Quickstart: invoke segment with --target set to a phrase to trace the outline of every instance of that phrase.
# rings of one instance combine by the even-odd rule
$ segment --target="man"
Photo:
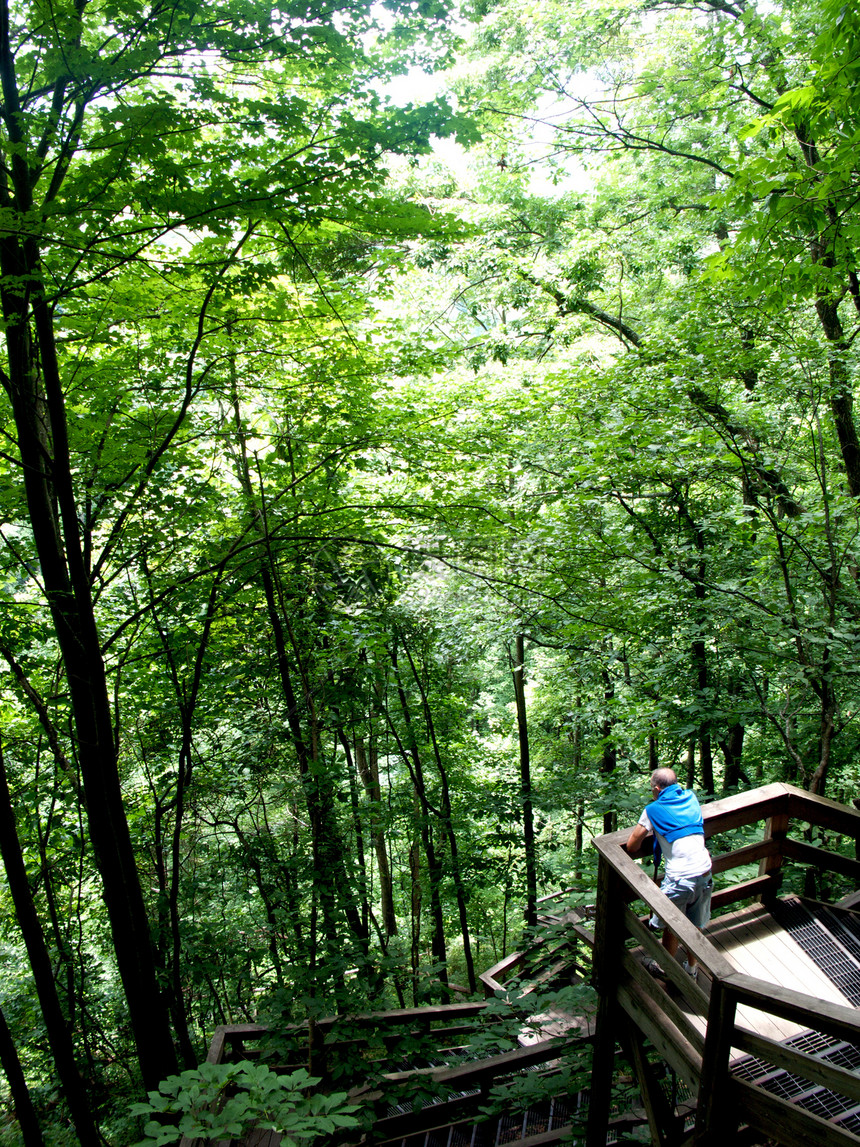
[[[660,767],[651,774],[651,789],[654,800],[648,805],[628,837],[626,848],[631,854],[639,847],[648,833],[654,831],[657,846],[665,859],[665,873],[660,890],[702,931],[709,921],[712,889],[711,858],[705,846],[703,819],[699,803],[694,793],[681,787],[673,769]],[[662,943],[668,955],[675,958],[678,947],[677,939],[655,915],[649,923],[654,930],[664,929]],[[687,962],[683,965],[694,979],[697,975],[696,957],[687,949]],[[660,969],[654,960],[645,963],[649,971],[660,974]]]

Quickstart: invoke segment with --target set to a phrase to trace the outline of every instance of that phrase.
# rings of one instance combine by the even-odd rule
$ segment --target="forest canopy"
[[[0,0],[0,299],[3,311],[0,561],[0,849],[4,960],[0,996],[5,1135],[33,1143],[28,1112],[48,1141],[134,1143],[129,1101],[175,1070],[199,1063],[215,1024],[416,1004],[476,990],[476,973],[512,950],[535,923],[537,896],[564,888],[594,898],[590,837],[636,819],[651,768],[671,765],[703,798],[780,779],[846,800],[857,790],[860,452],[853,401],[859,324],[860,14],[835,2],[512,1],[258,4],[252,0]]]

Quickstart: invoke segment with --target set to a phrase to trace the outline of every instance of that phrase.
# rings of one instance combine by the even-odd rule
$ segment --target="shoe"
[[[685,972],[696,982],[698,978],[698,964],[691,967],[688,961],[684,960],[681,965]]]
[[[652,976],[663,978],[665,977],[665,973],[656,960],[650,957],[642,957],[640,960],[642,967]]]

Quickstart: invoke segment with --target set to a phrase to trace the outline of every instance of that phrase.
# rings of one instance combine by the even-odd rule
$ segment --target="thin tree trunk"
[[[451,861],[451,872],[457,903],[469,989],[472,994],[478,989],[471,949],[471,945],[467,914],[466,895],[461,875],[457,842],[454,828],[447,771],[444,765],[436,736],[434,723],[426,692],[421,681],[409,649],[404,640],[403,645],[417,687],[421,697],[425,723],[432,747],[441,785],[441,817],[444,829],[448,838]]]
[[[12,1035],[2,1011],[0,1009],[0,1065],[8,1082],[15,1110],[15,1115],[24,1143],[24,1147],[45,1147],[40,1127]]]
[[[743,769],[742,764],[743,749],[746,729],[742,723],[734,723],[728,728],[726,736],[720,742],[720,748],[723,753],[725,764],[723,789],[727,790],[739,787],[742,781],[749,784],[749,779]]]
[[[391,732],[412,779],[414,792],[420,807],[419,829],[427,862],[432,924],[431,946],[434,958],[439,967],[444,991],[444,999],[448,999],[447,953],[445,939],[441,892],[442,866],[432,837],[431,811],[438,815],[438,810],[433,810],[427,795],[422,762],[417,747],[408,701],[398,674],[396,643],[389,652],[397,683],[397,691],[406,731],[408,747],[402,741],[387,709],[383,709]]]
[[[419,1006],[420,939],[421,935],[421,917],[422,889],[420,865],[420,856],[417,839],[413,839],[409,849],[409,866],[411,886],[410,909],[411,932],[410,957],[412,980],[412,996],[413,1006]],[[416,823],[420,816],[420,806],[416,795],[415,800]]]
[[[0,745],[0,850],[15,911],[28,954],[52,1056],[76,1133],[82,1147],[99,1147],[100,1141],[82,1078],[78,1069],[70,1031],[62,1009],[53,974],[53,969],[36,908],[32,898],[20,845],[7,777],[3,752]]]
[[[381,788],[379,780],[377,748],[372,734],[370,733],[368,751],[359,737],[355,745],[355,756],[357,768],[369,801],[370,831],[377,863],[380,885],[380,895],[383,924],[386,936],[391,937],[397,934],[397,923],[394,905],[392,879],[381,813]]]
[[[516,634],[514,663],[511,668],[514,690],[518,736],[520,771],[520,799],[523,821],[523,832],[526,884],[526,901],[524,914],[526,928],[533,929],[537,926],[537,882],[536,855],[530,763],[530,754],[525,689],[525,651],[523,634]]]
[[[605,776],[610,776],[615,770],[617,763],[617,748],[613,735],[615,721],[612,713],[611,706],[615,696],[614,684],[608,669],[603,668],[601,672],[604,685],[604,701],[605,705],[604,716],[601,726],[602,749],[601,754],[601,773]],[[616,813],[610,809],[604,812],[603,822],[604,833],[609,833],[614,831],[616,827]]]

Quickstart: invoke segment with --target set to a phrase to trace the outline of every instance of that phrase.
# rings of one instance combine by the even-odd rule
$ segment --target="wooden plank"
[[[832,829],[853,838],[860,838],[860,811],[856,810],[832,800],[790,785],[784,785],[788,799],[788,811],[790,816],[814,825]]]
[[[740,793],[711,802],[702,806],[706,837],[746,824],[756,823],[780,812],[787,806],[788,795],[787,786],[779,781],[744,793]]]
[[[764,908],[757,904],[723,916],[708,928],[709,939],[728,957],[736,971],[743,971],[756,978],[770,980],[775,967],[780,975],[785,974],[777,956],[770,951],[770,944],[762,942],[771,936],[769,925],[772,921]],[[743,1005],[737,1008],[736,1022],[750,1030],[777,1040],[788,1039],[806,1029],[802,1026],[770,1015],[757,1009]],[[783,934],[780,942],[788,937]]]
[[[339,1023],[378,1025],[397,1025],[418,1022],[423,1026],[438,1020],[476,1016],[486,1009],[487,1005],[485,1001],[476,1001],[455,1004],[435,1005],[368,1013],[347,1014],[324,1017],[317,1021],[317,1026],[327,1030]],[[295,1025],[300,1030],[305,1024]]]
[[[860,1036],[860,1013],[850,1007],[841,1005],[736,972],[725,978],[726,985],[737,991],[739,998],[759,1009],[801,1024],[804,1028],[826,1033],[848,1041],[857,1041]]]
[[[846,1005],[847,1001],[839,990],[774,920],[763,905],[758,904],[720,918],[708,928],[709,939],[724,952],[740,972],[775,986],[800,989],[836,1004]],[[788,1019],[773,1013],[769,1007],[756,1008],[744,1003],[738,1008],[737,1023],[747,1029],[776,1040],[788,1039],[811,1026],[808,1022]]]
[[[860,880],[860,861],[840,855],[804,842],[791,839],[787,839],[784,844],[784,855],[789,858],[813,865],[819,868],[835,872],[848,877],[856,881]]]
[[[486,983],[490,981],[494,982],[498,982],[499,975],[508,972],[522,963],[524,958],[524,954],[520,952],[515,952],[496,963],[480,975],[479,979]]]
[[[245,1039],[260,1039],[269,1032],[269,1025],[245,1024],[239,1025],[221,1025],[215,1028],[206,1059],[207,1063],[221,1063],[228,1049],[232,1051],[237,1044],[241,1050]]]
[[[695,1128],[698,1142],[720,1144],[731,1142],[737,1121],[729,1093],[730,1080],[728,1068],[734,1033],[737,998],[731,991],[723,988],[719,981],[714,981],[711,992],[697,1109]]]
[[[860,1077],[852,1072],[832,1065],[822,1060],[785,1046],[785,1045],[755,1034],[737,1029],[734,1036],[734,1044],[743,1051],[771,1064],[856,1101],[860,1103]]]
[[[398,1028],[392,1032],[375,1033],[374,1045],[380,1041],[388,1051],[401,1040],[410,1039],[421,1040],[431,1045],[434,1051],[440,1052],[452,1046],[452,1041],[463,1042],[458,1038],[476,1033],[476,1027],[466,1024],[454,1025],[454,1026],[407,1031]],[[327,1040],[326,1045],[328,1052],[347,1053],[355,1049],[367,1048],[368,1036],[345,1040]],[[502,1024],[503,1016],[493,1020],[493,1024]],[[481,1031],[492,1025],[483,1025]]]
[[[615,1059],[615,1028],[617,1012],[617,984],[624,942],[624,917],[625,896],[621,879],[613,864],[604,854],[599,859],[597,891],[597,916],[595,924],[594,983],[598,993],[598,999],[592,1068],[592,1076],[586,1141],[587,1147],[605,1147],[610,1112],[612,1083]],[[638,865],[628,862],[638,872]]]
[[[789,988],[795,988],[838,1004],[848,1004],[844,995],[773,917],[764,905],[755,905],[730,917],[721,917],[708,932],[709,936],[724,949],[738,971]]]
[[[707,997],[700,985],[683,969],[675,958],[670,956],[654,934],[628,908],[625,913],[625,921],[630,933],[639,943],[647,954],[665,969],[665,975],[681,993],[695,1011],[704,1017],[707,1012]],[[734,965],[729,966],[734,970]]]
[[[713,892],[711,903],[713,915],[728,905],[747,899],[761,895],[775,894],[779,886],[778,878],[772,874],[767,876],[759,876],[735,885],[731,885]]]
[[[759,867],[759,876],[775,875],[782,868],[784,853],[784,845],[789,825],[789,815],[787,809],[768,818],[765,827],[765,840],[773,842],[777,846],[776,851],[769,856],[761,860]]]
[[[216,1027],[210,1044],[206,1062],[212,1064],[219,1064],[222,1062],[226,1040],[225,1034],[227,1029],[224,1025]]]
[[[590,949],[594,949],[595,939],[594,932],[589,930],[585,926],[577,924],[573,926],[572,930],[578,938],[582,939],[583,941]]]
[[[719,854],[712,859],[712,872],[716,874],[746,864],[772,857],[779,852],[780,842],[775,839],[765,839],[727,853]]]
[[[624,960],[624,971],[637,986],[673,1024],[696,1050],[700,1056],[704,1049],[705,1018],[707,1005],[707,998],[699,988],[705,1005],[698,1014],[696,1011],[687,1012],[666,991],[657,979],[649,974],[632,953],[627,953]],[[678,966],[678,971],[690,982],[690,986],[696,986],[689,975]]]
[[[648,1121],[652,1143],[658,1147],[669,1147],[674,1123],[674,1113],[654,1076],[653,1070],[647,1060],[641,1033],[634,1025],[629,1024],[627,1041],[628,1047],[628,1054],[635,1072]]]
[[[775,1139],[780,1143],[793,1145],[824,1144],[828,1147],[857,1147],[860,1139],[844,1129],[794,1105],[784,1101],[754,1085],[740,1080],[733,1080],[731,1086],[732,1096],[737,1104],[741,1121],[754,1125],[768,1139]]]
[[[697,1093],[701,1076],[702,1057],[695,1048],[649,997],[645,995],[635,982],[629,980],[619,987],[618,998],[623,1010],[685,1082],[693,1093]]]
[[[384,1074],[382,1078],[389,1082],[402,1082],[414,1078],[425,1077],[440,1085],[465,1087],[477,1085],[487,1080],[558,1058],[569,1046],[586,1040],[578,1031],[565,1037],[549,1039],[525,1048],[520,1048],[478,1061],[450,1067],[422,1068]]]

